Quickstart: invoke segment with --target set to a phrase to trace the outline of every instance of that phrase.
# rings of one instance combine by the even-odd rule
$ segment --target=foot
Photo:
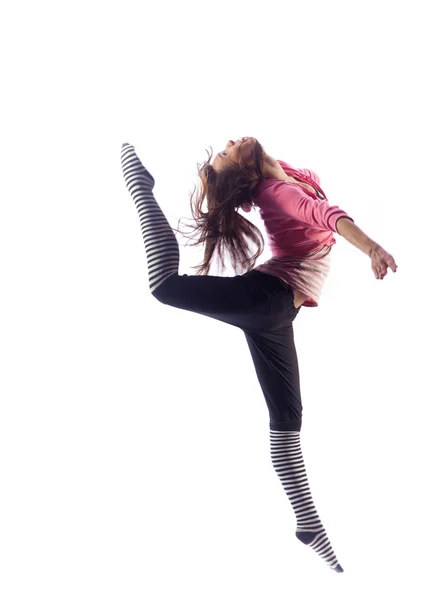
[[[134,146],[128,143],[123,143],[121,150],[121,158],[123,165],[124,176],[127,187],[135,181],[139,184],[142,183],[148,187],[150,191],[154,189],[155,181],[153,177],[144,166],[135,151]]]

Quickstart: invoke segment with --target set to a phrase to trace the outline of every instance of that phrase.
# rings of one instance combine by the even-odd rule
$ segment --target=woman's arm
[[[340,217],[336,223],[336,228],[339,234],[343,236],[348,241],[368,255],[371,259],[371,267],[377,279],[383,279],[387,272],[388,267],[395,273],[398,267],[393,257],[378,244],[371,239],[359,228],[351,221],[344,217]]]
[[[370,257],[373,249],[379,245],[371,239],[354,223],[350,220],[344,217],[340,217],[336,223],[336,228],[339,234],[345,238],[350,243],[355,246]]]

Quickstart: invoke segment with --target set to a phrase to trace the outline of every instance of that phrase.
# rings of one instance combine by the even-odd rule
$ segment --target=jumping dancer
[[[312,170],[292,168],[288,163],[270,157],[254,137],[228,142],[225,149],[197,167],[202,187],[192,211],[199,237],[198,243],[205,243],[204,261],[195,275],[179,275],[179,246],[174,233],[153,194],[154,178],[141,163],[132,144],[123,144],[121,154],[123,176],[139,215],[147,259],[150,292],[161,303],[216,319],[240,328],[244,333],[269,412],[270,446],[272,464],[290,501],[296,517],[296,537],[317,552],[332,570],[343,572],[314,505],[305,469],[300,442],[302,419],[302,404],[297,356],[294,341],[293,322],[302,306],[317,307],[330,266],[330,251],[336,241],[332,233],[337,233],[368,255],[376,278],[383,279],[389,266],[395,273],[397,267],[393,257],[361,231],[348,214],[335,205],[330,205],[320,185],[320,179]],[[264,240],[258,228],[238,212],[239,207],[248,212],[256,206],[263,220],[273,257],[254,269],[254,264],[262,252]],[[216,249],[222,259],[222,251],[230,251],[236,273],[239,266],[245,273],[231,277],[211,276],[207,274]],[[250,258],[246,236],[259,247],[256,254]],[[200,208],[206,196],[207,210]]]

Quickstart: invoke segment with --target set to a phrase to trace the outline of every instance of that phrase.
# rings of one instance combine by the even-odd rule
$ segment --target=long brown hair
[[[263,166],[264,154],[263,147],[256,141],[254,150],[255,156],[252,166],[245,164],[239,154],[239,162],[219,172],[215,171],[210,162],[213,155],[213,149],[207,150],[208,158],[204,163],[196,163],[201,184],[200,189],[195,189],[191,195],[190,206],[195,225],[189,225],[195,232],[188,236],[179,229],[180,217],[177,229],[171,228],[187,237],[196,239],[190,246],[205,244],[203,262],[193,267],[197,269],[197,275],[207,275],[210,270],[211,263],[217,251],[221,261],[221,271],[225,271],[224,253],[229,252],[234,271],[243,273],[253,268],[258,258],[264,251],[264,239],[259,229],[239,213],[238,209],[245,203],[253,204],[253,192],[263,179]],[[253,255],[249,243],[256,243],[257,251]],[[206,197],[207,201],[207,212],[201,208]]]

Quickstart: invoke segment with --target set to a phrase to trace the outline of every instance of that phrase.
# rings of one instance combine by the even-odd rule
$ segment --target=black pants
[[[164,304],[210,317],[237,327],[243,330],[249,347],[259,382],[269,411],[270,429],[278,431],[300,431],[302,422],[302,406],[297,355],[294,341],[293,322],[300,309],[294,307],[293,289],[279,278],[256,270],[252,270],[242,275],[231,277],[184,275],[174,274],[167,279],[152,293],[154,297]]]

